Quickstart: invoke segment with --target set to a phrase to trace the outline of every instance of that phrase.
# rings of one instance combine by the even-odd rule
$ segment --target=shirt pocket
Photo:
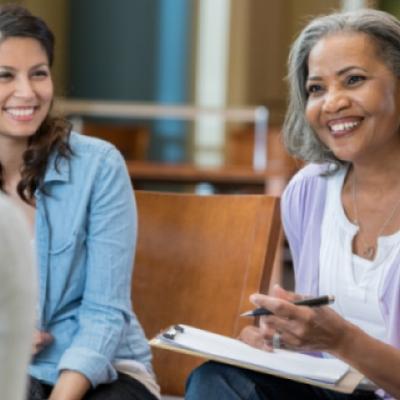
[[[72,302],[78,301],[82,297],[84,288],[85,276],[86,244],[85,243],[86,237],[83,231],[76,231],[71,233],[65,232],[64,236],[59,236],[57,240],[52,241],[49,251],[49,264],[48,275],[49,283],[47,292],[48,298],[52,301],[55,308],[53,312],[61,307],[65,307]]]
[[[49,254],[51,256],[56,256],[61,255],[64,253],[68,253],[75,248],[81,247],[84,241],[85,237],[84,233],[78,230],[70,231],[66,229],[61,229],[59,233],[54,234],[50,241]]]

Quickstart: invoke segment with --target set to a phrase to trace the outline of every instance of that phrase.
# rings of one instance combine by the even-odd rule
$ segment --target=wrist
[[[50,396],[49,400],[81,400],[89,389],[91,385],[89,381],[85,376],[78,372],[69,370],[65,370],[61,372],[61,373],[57,382],[54,387]]]
[[[339,337],[331,351],[334,356],[340,359],[345,360],[349,358],[349,356],[354,350],[359,338],[360,330],[357,326],[347,321],[343,327],[340,331]]]

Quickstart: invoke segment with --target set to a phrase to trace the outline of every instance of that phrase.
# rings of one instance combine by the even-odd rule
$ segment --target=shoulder
[[[285,189],[283,195],[283,201],[288,201],[296,197],[300,200],[305,200],[305,198],[314,192],[316,188],[322,189],[326,188],[327,178],[325,174],[329,169],[329,164],[308,164],[294,175]]]
[[[67,157],[59,157],[58,153],[52,154],[48,164],[44,179],[45,184],[60,182],[70,183],[74,182],[78,184],[80,182],[86,186],[95,181],[96,177],[102,174],[126,174],[126,164],[124,159],[121,154],[114,145],[103,140],[83,135],[72,131],[67,141],[72,152],[71,156]]]
[[[99,170],[110,170],[116,169],[120,170],[126,168],[125,161],[119,150],[112,144],[99,138],[91,137],[75,132],[71,132],[69,139],[69,144],[72,151],[72,155],[70,162],[72,168],[84,168],[88,171]]]
[[[285,189],[282,196],[282,213],[283,219],[288,224],[301,221],[308,221],[310,217],[318,215],[321,217],[324,209],[328,185],[328,181],[336,177],[343,169],[335,171],[332,164],[309,164],[299,171],[291,180]]]
[[[326,172],[329,171],[330,165],[326,164],[309,164],[299,171],[291,180],[285,189],[282,198],[281,204],[282,220],[287,231],[294,227],[304,229],[310,220],[315,221],[317,215],[322,215],[324,207],[329,176],[326,176]]]
[[[69,138],[68,142],[73,153],[73,155],[80,157],[88,156],[96,158],[103,158],[107,155],[114,155],[119,153],[115,146],[108,142],[101,139],[84,135],[74,131],[72,131]]]
[[[106,187],[108,191],[112,187],[118,187],[118,184],[124,185],[131,188],[131,184],[125,160],[119,150],[112,144],[106,141],[94,137],[90,137],[76,132],[72,132],[69,139],[69,143],[72,151],[72,156],[70,160],[70,170],[71,175],[76,177],[76,180],[82,180],[86,186],[92,184],[97,187]]]

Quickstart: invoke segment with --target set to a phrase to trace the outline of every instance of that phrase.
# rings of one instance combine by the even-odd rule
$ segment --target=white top
[[[352,242],[359,229],[357,225],[352,224],[345,214],[341,200],[341,192],[347,171],[344,168],[328,179],[327,197],[321,231],[320,265],[319,286],[320,294],[335,295],[335,302],[330,306],[346,319],[358,326],[371,336],[387,343],[386,328],[380,306],[378,294],[388,267],[393,263],[396,256],[400,250],[400,232],[387,236],[378,237],[377,249],[375,259],[371,261],[354,254],[352,250]]]
[[[30,359],[35,317],[35,309],[37,286],[33,252],[27,223],[22,216],[6,198],[3,194],[0,194],[0,363],[2,367],[0,377],[1,398],[17,400],[21,400],[25,398],[27,378],[27,367]]]

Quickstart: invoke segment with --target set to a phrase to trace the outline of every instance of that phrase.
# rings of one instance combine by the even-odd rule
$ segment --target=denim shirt
[[[33,358],[29,371],[31,375],[50,384],[54,384],[60,372],[65,369],[78,371],[87,377],[93,386],[114,380],[118,376],[112,362],[118,359],[134,360],[140,362],[151,372],[151,356],[149,347],[141,327],[132,311],[131,302],[131,279],[137,232],[137,217],[132,187],[123,158],[113,146],[101,140],[87,137],[72,132],[69,141],[73,154],[69,160],[60,157],[57,169],[54,156],[50,159],[44,179],[43,190],[36,191],[36,219],[35,234],[39,271],[38,329],[48,331],[55,340]]]

